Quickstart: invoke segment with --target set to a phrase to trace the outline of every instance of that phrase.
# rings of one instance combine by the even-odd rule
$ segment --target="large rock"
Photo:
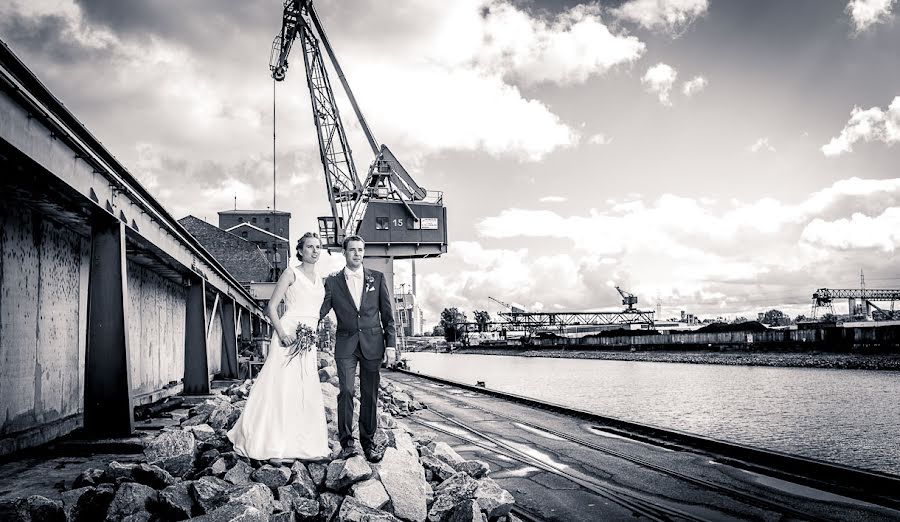
[[[368,478],[372,475],[372,469],[364,457],[358,455],[345,460],[335,460],[330,463],[327,469],[326,480],[326,487],[334,491],[340,491],[350,486],[355,483]]]
[[[343,496],[330,492],[325,492],[319,497],[320,515],[324,522],[332,522],[340,507],[343,501]]]
[[[298,515],[301,520],[305,520],[313,518],[319,514],[320,508],[319,500],[314,497],[308,497],[303,495],[294,484],[283,486],[278,488],[278,497],[286,511],[291,511]]]
[[[455,467],[456,471],[464,472],[477,479],[484,477],[489,473],[490,469],[489,465],[483,461],[479,460],[467,460]]]
[[[249,484],[251,481],[250,477],[254,470],[250,465],[242,460],[238,460],[232,468],[225,474],[224,479],[227,482],[236,485],[242,485]]]
[[[215,430],[209,425],[205,423],[194,426],[186,427],[186,430],[191,432],[197,440],[206,441],[214,437],[216,434]]]
[[[452,511],[447,521],[448,522],[487,522],[487,518],[481,511],[480,506],[476,500],[469,499],[457,505]]]
[[[499,486],[493,479],[485,477],[479,480],[477,489],[474,493],[474,497],[478,502],[481,507],[491,519],[506,515],[509,513],[515,502],[514,498],[510,493]]]
[[[172,485],[178,481],[169,473],[158,466],[144,463],[141,463],[132,469],[131,474],[134,481],[148,486],[154,489],[159,490]]]
[[[302,462],[296,460],[291,468],[292,475],[290,481],[291,485],[296,488],[299,494],[304,497],[311,498],[315,498],[317,494],[317,485],[311,476],[309,472]]]
[[[94,468],[88,468],[80,473],[73,483],[72,488],[76,489],[88,486],[94,486],[100,483],[105,473],[105,470]]]
[[[442,482],[456,474],[458,471],[444,461],[433,455],[424,455],[420,460],[426,471],[430,472],[439,482]]]
[[[307,465],[307,469],[312,480],[316,487],[320,488],[324,487],[326,475],[327,475],[327,466],[323,464],[319,463],[310,463]]]
[[[223,401],[218,401],[214,410],[210,414],[207,423],[209,426],[215,430],[227,429],[229,426],[229,420],[237,409],[231,402]]]
[[[208,513],[218,508],[227,502],[226,492],[231,485],[219,478],[210,476],[204,476],[191,484],[191,493],[202,513]]]
[[[192,522],[268,522],[269,516],[255,507],[242,504],[228,504],[213,511],[203,516],[192,519]]]
[[[407,432],[399,428],[395,428],[390,430],[389,438],[393,443],[390,445],[401,451],[403,451],[414,457],[418,457],[419,453],[413,440]]]
[[[197,510],[194,500],[191,494],[191,482],[182,482],[169,486],[159,492],[159,509],[164,516],[169,519],[178,521],[190,518]]]
[[[252,506],[267,514],[272,514],[274,497],[270,488],[262,484],[251,484],[247,485],[234,486],[226,491],[227,502],[230,504],[242,504]]]
[[[375,479],[370,479],[354,484],[351,489],[353,497],[363,504],[374,509],[381,509],[391,500],[382,483]]]
[[[115,492],[110,487],[98,488],[90,486],[80,488],[63,492],[61,497],[66,518],[69,522],[85,522],[104,519]]]
[[[390,513],[368,507],[355,498],[349,496],[344,499],[336,518],[337,522],[400,522],[399,519]]]
[[[107,511],[107,519],[113,521],[118,521],[132,515],[147,511],[157,500],[157,492],[148,486],[136,483],[123,483],[118,489]]]
[[[274,466],[265,464],[251,474],[251,480],[267,485],[273,491],[279,487],[287,484],[291,477],[291,470],[283,466]]]
[[[26,498],[0,500],[0,519],[4,522],[66,522],[66,514],[62,502],[49,499],[39,495],[33,495]]]
[[[382,459],[385,451],[389,446],[389,438],[384,429],[377,429],[373,438],[373,443],[370,449],[371,457],[371,462],[377,462]]]
[[[120,479],[124,478],[131,479],[133,471],[138,465],[134,463],[120,463],[117,461],[111,461],[108,465],[103,475],[102,480],[104,482],[116,483]]]
[[[174,476],[183,477],[192,470],[195,458],[195,439],[192,433],[180,430],[176,430],[162,433],[147,444],[144,453],[148,464],[160,466]]]
[[[466,461],[454,450],[450,446],[444,442],[432,442],[429,446],[434,456],[444,461],[452,467],[460,465]]]
[[[318,373],[320,382],[327,382],[333,377],[337,376],[337,368],[334,366],[326,366],[319,369]]]
[[[457,472],[456,474],[440,483],[434,490],[435,499],[428,512],[428,518],[429,522],[442,522],[448,517],[456,506],[464,501],[472,498],[479,485],[479,483],[465,472]]]
[[[425,495],[427,483],[425,481],[424,470],[418,462],[418,458],[404,451],[400,451],[395,448],[388,448],[381,462],[376,467],[380,479],[392,503],[394,514],[401,519],[414,522],[421,522],[425,520],[427,515],[426,499]]]

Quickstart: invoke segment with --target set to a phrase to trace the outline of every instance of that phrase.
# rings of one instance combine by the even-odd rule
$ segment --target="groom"
[[[353,436],[353,421],[356,367],[360,365],[360,442],[367,461],[372,461],[373,440],[377,426],[376,404],[378,395],[381,363],[386,347],[395,347],[396,336],[391,298],[383,273],[362,267],[365,244],[361,237],[354,235],[345,238],[342,245],[347,267],[325,278],[325,295],[320,312],[320,319],[325,317],[332,308],[337,316],[335,355],[340,387],[338,398],[338,435],[342,449],[339,458],[346,458],[359,454]]]

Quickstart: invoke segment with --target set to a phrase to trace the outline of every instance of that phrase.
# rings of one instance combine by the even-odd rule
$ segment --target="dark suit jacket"
[[[324,318],[330,310],[334,310],[337,317],[337,326],[335,352],[335,358],[351,358],[358,346],[366,360],[382,359],[386,346],[396,346],[396,334],[391,297],[383,274],[378,271],[364,268],[361,304],[358,311],[350,292],[343,269],[325,278],[325,295],[320,312],[320,318]]]

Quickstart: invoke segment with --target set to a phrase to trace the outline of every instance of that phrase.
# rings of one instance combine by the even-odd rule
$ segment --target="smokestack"
[[[416,264],[414,258],[412,261],[412,288],[411,292],[415,297],[416,293]]]

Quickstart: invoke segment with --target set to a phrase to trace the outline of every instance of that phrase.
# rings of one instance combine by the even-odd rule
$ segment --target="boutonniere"
[[[366,292],[369,292],[374,290],[374,277],[370,275],[369,274],[366,278],[367,285],[366,288]]]

